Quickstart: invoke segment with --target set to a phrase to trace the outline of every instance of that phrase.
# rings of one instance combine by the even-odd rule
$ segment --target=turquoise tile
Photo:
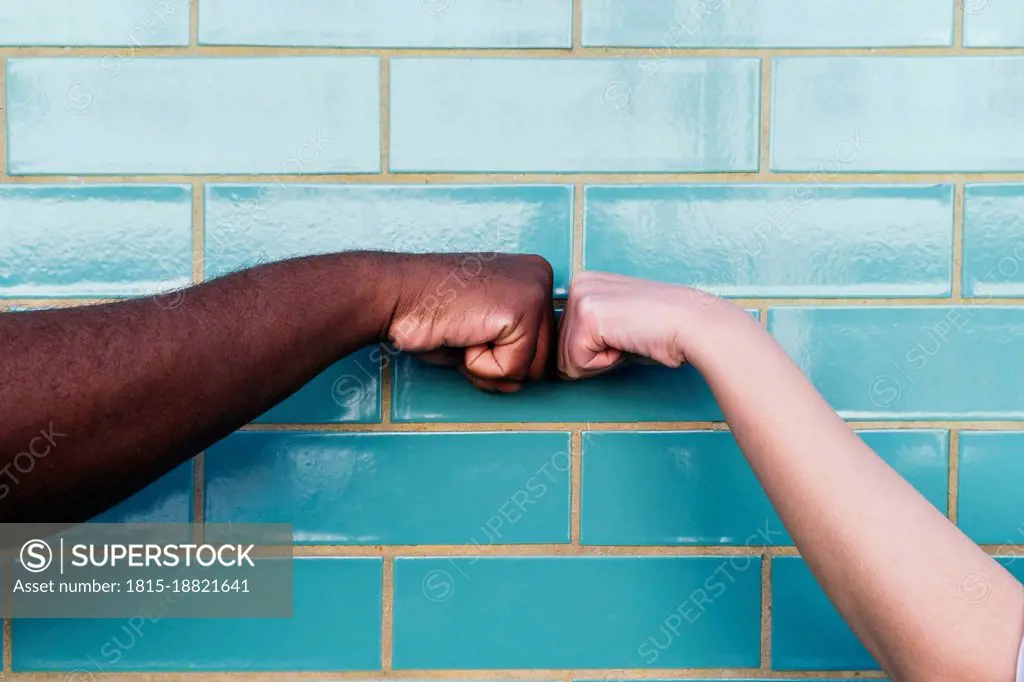
[[[297,544],[404,545],[429,544],[487,545],[569,543],[569,433],[505,433],[335,434],[304,432],[238,432],[210,448],[206,455],[205,519],[213,523],[292,523]]]
[[[1010,172],[1024,170],[1024,138],[1018,134],[1024,122],[1024,59],[1016,57],[868,57],[779,58],[773,61],[771,168],[775,171],[803,171],[831,175],[850,172]]]
[[[203,0],[199,6],[199,39],[201,44],[424,48],[570,48],[572,43],[572,0],[421,0],[305,0],[301,4],[282,0]]]
[[[134,58],[122,64],[108,58],[9,59],[7,63],[8,171],[13,174],[169,174],[218,173],[303,174],[374,172],[380,171],[379,59],[373,57],[173,58]]]
[[[528,384],[515,394],[482,393],[473,387],[464,377],[448,368],[429,365],[408,354],[402,354],[394,358],[392,420],[396,422],[553,422],[720,421],[723,417],[706,383],[691,366],[674,370],[658,366],[634,365],[619,368],[603,376],[578,382],[548,381]]]
[[[0,185],[0,297],[35,297],[86,298],[134,296],[190,285],[192,278],[192,198],[190,186],[122,185],[65,186]]]
[[[963,280],[965,296],[984,298],[1024,296],[1024,212],[1024,185],[1002,184],[982,184],[965,186],[964,211]]]
[[[189,0],[34,0],[30,3],[19,0],[0,0],[0,45],[65,46],[185,46],[189,44]]]
[[[193,502],[193,462],[189,460],[115,507],[93,518],[93,523],[170,523],[184,524],[192,522]]]
[[[556,293],[565,295],[571,273],[571,250],[573,187],[559,185],[457,186],[278,185],[212,185],[206,189],[206,275],[217,276],[258,262],[332,251],[371,249],[396,251],[515,252],[535,253],[546,257],[554,268]]]
[[[697,2],[689,0],[586,0],[583,13],[583,45],[590,46],[647,47],[664,49],[679,48],[746,48],[761,47],[804,48],[952,46],[954,6],[946,0],[836,0],[712,0]],[[656,68],[658,53],[654,52],[647,58],[648,68]]]
[[[1002,565],[1019,581],[1024,582],[1024,557],[1016,556],[1009,556],[1005,557],[998,557],[997,561]]]
[[[395,669],[523,669],[757,667],[759,662],[761,557],[527,557],[515,558],[399,558],[395,559],[394,662]]]
[[[370,347],[359,351],[335,363],[314,378],[294,394],[256,419],[253,423],[280,424],[365,423],[378,423],[382,416],[380,371],[383,353],[379,347]]]
[[[772,624],[771,667],[776,670],[879,670],[879,666],[835,609],[801,557],[775,557],[772,561]]]
[[[582,497],[582,543],[588,545],[720,545],[787,546],[794,545],[730,432],[585,432],[583,438]],[[859,431],[864,442],[945,514],[947,506],[948,431]]]
[[[125,619],[26,619],[13,621],[13,667],[16,672],[39,671],[75,671],[76,678],[100,678],[109,673],[133,671],[314,671],[379,670],[381,665],[382,560],[378,558],[299,558],[294,561],[294,597],[292,618],[272,619],[137,619],[141,624]]]
[[[798,185],[738,185],[588,186],[585,191],[585,267],[710,290],[720,295],[747,297],[948,296],[951,290],[953,228],[953,191],[950,185],[824,185],[807,183]]]
[[[1024,393],[1020,389],[1016,373],[1006,369],[1018,366],[1024,351],[1024,307],[972,306],[935,306],[909,307],[886,307],[774,308],[769,311],[769,330],[835,409],[848,419],[959,420],[1015,420],[1024,416]]]
[[[964,10],[963,27],[963,45],[970,48],[993,47],[1024,47],[1024,7],[1019,3],[1006,0],[960,0]]]
[[[1024,545],[1024,502],[1015,483],[1024,475],[1024,432],[961,432],[959,450],[958,521],[960,528],[979,544],[1012,545]]]
[[[656,73],[644,73],[637,59],[561,59],[393,58],[390,63],[390,167],[392,171],[513,172],[611,172],[756,171],[758,167],[760,68],[758,59],[668,59],[661,62]]]

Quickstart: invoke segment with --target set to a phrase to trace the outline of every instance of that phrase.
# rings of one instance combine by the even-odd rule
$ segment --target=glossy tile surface
[[[547,258],[554,268],[556,292],[565,294],[570,276],[573,190],[570,186],[546,185],[494,186],[440,186],[296,185],[271,184],[267,185],[213,185],[206,189],[206,212],[205,263],[207,276],[215,276],[256,263],[301,255],[359,249],[373,249],[399,251],[504,252],[536,253]],[[478,264],[466,263],[464,271],[474,273]]]
[[[1021,3],[995,0],[967,0],[964,4],[964,21],[963,38],[965,47],[1024,47],[1024,7]]]
[[[569,539],[569,433],[351,434],[250,432],[235,434],[206,450],[206,521],[218,523],[291,523],[298,543],[371,545],[567,543]]]
[[[495,172],[542,171],[752,171],[758,166],[760,68],[758,59],[668,59],[661,62],[656,73],[643,73],[636,59],[519,59],[397,58],[390,61],[390,168],[394,171],[491,171]]]
[[[0,45],[67,46],[176,46],[189,45],[189,4],[188,0],[88,0],[0,0]]]
[[[304,386],[297,392],[256,419],[253,423],[280,424],[347,423],[375,423],[381,420],[381,396],[380,367],[383,354],[379,347],[371,347],[361,350],[335,363]]]
[[[1006,184],[978,184],[965,186],[964,214],[963,281],[964,295],[985,299],[997,297],[1024,297],[1024,185]]]
[[[954,7],[944,0],[841,0],[723,0],[696,3],[690,0],[587,0],[583,14],[583,44],[589,46],[616,46],[661,48],[775,47],[887,47],[952,45]]]
[[[182,464],[158,480],[115,507],[93,518],[92,523],[191,523],[193,515],[193,489],[194,485],[193,470],[194,466],[191,460]]]
[[[126,185],[76,186],[0,185],[0,297],[115,297],[147,294],[188,285],[192,280],[192,195],[189,186]]]
[[[8,170],[13,174],[70,174],[239,173],[292,174],[378,172],[380,165],[379,59],[372,57],[200,58],[135,58],[120,66],[101,59],[9,59],[7,65]]]
[[[805,183],[762,185],[588,186],[585,191],[585,268],[704,288],[720,295],[744,297],[948,296],[951,285],[953,230],[953,186],[827,185]]]
[[[201,44],[224,44],[298,46],[464,48],[571,48],[572,0],[473,0],[466,2],[451,0],[376,0],[368,3],[361,0],[305,0],[298,4],[286,0],[203,0],[199,6],[199,38]]]
[[[395,669],[428,669],[757,667],[759,658],[760,558],[694,557],[476,558],[399,558],[395,560],[394,662]]]
[[[127,671],[313,671],[374,670],[380,668],[381,590],[382,561],[377,558],[301,558],[294,561],[294,617],[278,619],[160,619],[152,623],[145,621],[137,633],[125,619],[13,620],[14,671],[76,671],[76,676],[99,678],[108,673]]]
[[[848,57],[780,58],[773,61],[771,167],[774,171],[843,172],[1010,172],[1024,170],[1024,138],[1017,134],[1024,120],[1020,102],[1024,96],[1024,58],[1014,57]]]
[[[982,544],[1009,545],[1024,545],[1024,500],[1015,485],[1024,475],[1024,432],[961,432],[959,454],[958,526],[975,541]]]
[[[786,546],[794,544],[730,433],[688,431],[680,432],[584,432],[583,440],[582,517],[582,543],[590,545],[725,545]],[[941,511],[945,512],[947,502],[948,435],[946,431],[860,431],[865,442]]]
[[[802,558],[788,557],[774,557],[772,561],[772,631],[771,664],[775,670],[878,670],[878,665],[832,605]]]
[[[1015,370],[1024,352],[1024,308],[999,306],[773,308],[769,312],[769,330],[814,383],[829,403],[848,419],[974,419],[980,420],[1019,419],[1024,413],[1024,399]]]

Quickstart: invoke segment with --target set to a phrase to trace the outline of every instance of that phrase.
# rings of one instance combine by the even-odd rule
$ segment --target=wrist
[[[711,368],[723,357],[728,358],[735,339],[766,333],[757,318],[748,311],[731,301],[700,290],[686,288],[684,296],[687,314],[680,319],[678,335],[684,359],[702,373]]]

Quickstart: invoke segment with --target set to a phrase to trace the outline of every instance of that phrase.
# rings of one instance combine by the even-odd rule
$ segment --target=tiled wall
[[[1024,578],[1024,502],[1015,483],[1024,471],[1024,196],[1024,10],[1018,0],[240,0],[0,0],[0,129],[0,307],[64,306],[167,290],[261,261],[348,248],[530,251],[550,259],[563,297],[573,272],[591,267],[698,286],[736,298],[759,318],[868,443],[977,541]],[[452,373],[371,348],[341,361],[292,398],[104,518],[293,522],[298,546],[294,618],[286,621],[22,621],[4,624],[3,675],[38,680],[95,680],[110,672],[171,680],[187,669],[221,679],[427,678],[674,679],[882,675],[819,590],[726,429],[706,387],[694,371],[637,366],[587,383],[536,385],[514,396],[481,395]],[[158,303],[173,309],[182,299],[171,292]]]

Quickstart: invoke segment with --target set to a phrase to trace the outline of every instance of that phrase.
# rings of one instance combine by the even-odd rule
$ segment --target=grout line
[[[964,212],[964,183],[961,179],[956,181],[954,187],[952,268],[951,279],[951,297],[958,302],[963,300],[963,280]]]
[[[570,451],[570,481],[571,485],[570,494],[570,527],[571,543],[574,548],[581,548],[582,506],[582,431],[574,431],[571,436]]]
[[[385,175],[389,174],[390,140],[389,110],[390,106],[390,58],[385,55],[380,58],[380,116],[381,174]]]
[[[205,233],[204,196],[205,184],[201,181],[194,181],[192,185],[192,245],[193,267],[193,281],[197,283],[204,281],[204,245]]]
[[[393,662],[393,642],[394,592],[394,558],[385,553],[382,568],[382,628],[381,651],[382,671],[387,672],[392,670]]]
[[[199,8],[198,6],[199,0],[190,0],[189,33],[189,47],[198,47],[199,45],[198,33],[199,23]]]
[[[958,522],[958,496],[959,474],[959,439],[960,433],[958,429],[950,431],[949,446],[948,481],[947,516],[955,526]]]
[[[755,668],[679,668],[673,669],[661,668],[639,669],[622,669],[540,670],[535,669],[441,670],[402,670],[400,674],[384,671],[230,672],[189,673],[185,676],[181,672],[151,673],[103,673],[103,682],[179,682],[184,679],[208,682],[251,680],[255,682],[288,682],[334,680],[402,680],[408,682],[416,680],[561,680],[613,680],[617,679],[662,680],[670,679],[714,680],[757,677],[757,679],[792,680],[796,679],[823,680],[885,679],[881,671],[828,671],[823,678],[823,671],[766,671]],[[36,672],[19,674],[15,679],[24,682],[66,682],[71,679],[66,672]]]
[[[572,48],[571,52],[575,54],[583,50],[582,39],[583,15],[583,0],[573,0],[572,7]]]
[[[280,185],[361,184],[418,185],[483,185],[498,184],[521,185],[543,184],[566,185],[646,185],[703,184],[726,185],[805,184],[811,179],[815,184],[836,186],[856,184],[881,185],[915,185],[954,184],[958,182],[1012,184],[1024,181],[1024,173],[946,173],[910,172],[897,174],[880,172],[815,174],[814,168],[801,172],[779,172],[763,175],[759,172],[570,172],[478,172],[474,171],[448,172],[273,174],[179,174],[164,173],[123,175],[112,174],[76,175],[46,175],[34,174],[10,176],[7,181],[13,184],[94,185],[127,184],[187,184],[201,182],[207,183]]]
[[[577,274],[583,270],[585,265],[585,227],[584,186],[581,182],[574,185],[574,200],[572,224],[572,242],[571,246],[572,256],[572,274]]]
[[[193,469],[193,501],[192,520],[196,533],[199,534],[205,521],[205,452],[200,452],[194,458],[192,463]]]
[[[568,51],[563,47],[531,48],[407,48],[377,47],[202,45],[176,46],[86,46],[66,47],[44,46],[0,46],[0,57],[89,57],[93,58],[191,56],[214,57],[289,57],[312,56],[326,57],[389,56],[428,58],[432,57],[545,59],[556,58],[605,59],[611,58],[630,59],[650,58],[654,48],[660,58],[686,58],[827,57],[948,57],[956,55],[997,56],[1024,56],[1024,47],[992,47],[967,49],[943,47],[761,48],[709,48],[657,46],[639,47],[583,47],[581,34],[579,40],[574,34],[572,51]],[[574,14],[574,25],[582,18],[582,8]],[[193,23],[198,27],[197,17]]]
[[[964,45],[963,39],[964,17],[964,3],[971,0],[952,0],[954,17],[953,38],[953,50],[962,50]]]
[[[2,620],[2,667],[0,667],[0,676],[4,676],[7,674],[13,674],[12,625],[10,618]]]
[[[611,431],[626,432],[698,431],[728,431],[727,422],[687,422],[551,422],[533,423],[511,422],[418,422],[309,424],[296,423],[278,424],[251,424],[241,427],[241,431],[285,432],[300,431],[331,433],[422,433],[445,432],[459,433],[496,432],[535,432]],[[910,430],[942,430],[985,431],[1024,430],[1024,420],[984,421],[914,421],[904,420],[882,421],[852,420],[846,419],[847,423],[855,430],[874,430],[887,431]]]
[[[8,138],[7,129],[6,83],[6,76],[7,60],[0,56],[0,177],[6,180],[7,174],[7,142]]]
[[[771,97],[772,79],[772,61],[770,56],[764,56],[761,60],[760,133],[760,152],[759,167],[761,175],[770,175],[770,133],[772,101]]]
[[[761,653],[760,662],[762,670],[771,670],[771,665],[771,585],[772,563],[771,556],[767,554],[762,554],[761,595]]]
[[[382,360],[380,368],[378,370],[378,379],[380,386],[381,426],[387,426],[391,425],[391,418],[393,407],[393,400],[392,365],[395,361],[393,356],[386,353],[382,353]]]
[[[763,328],[767,330],[768,328],[768,318],[769,304],[765,302],[756,307],[759,312],[759,320]]]

